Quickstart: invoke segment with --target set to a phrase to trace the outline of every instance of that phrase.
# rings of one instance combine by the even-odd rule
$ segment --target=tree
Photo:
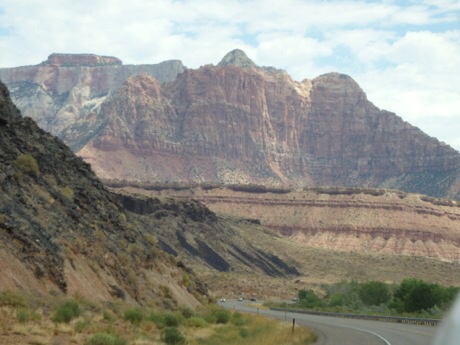
[[[382,282],[376,281],[372,281],[361,285],[359,291],[359,295],[364,304],[369,305],[379,305],[387,303],[391,300],[391,293],[388,285]]]
[[[298,291],[299,305],[303,307],[309,308],[313,308],[322,306],[323,304],[322,300],[312,291],[310,290],[304,290],[302,289]]]
[[[409,278],[402,281],[400,285],[396,290],[394,294],[395,300],[394,307],[400,312],[418,312],[432,308],[436,305],[441,306],[446,295],[444,289],[438,284],[430,284],[423,281],[412,278]]]

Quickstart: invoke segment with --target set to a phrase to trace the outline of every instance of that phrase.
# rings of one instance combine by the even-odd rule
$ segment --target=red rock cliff
[[[291,184],[303,186],[332,185],[386,187],[439,196],[459,197],[457,188],[452,188],[458,175],[460,158],[458,152],[430,137],[392,113],[380,110],[369,101],[363,91],[351,77],[336,73],[326,74],[312,80],[294,81],[283,71],[258,67],[240,55],[225,58],[218,66],[207,65],[196,70],[186,70],[170,83],[162,85],[147,75],[130,78],[103,106],[100,114],[107,122],[100,134],[80,152],[93,166],[101,177],[153,181],[215,181],[227,183]]]

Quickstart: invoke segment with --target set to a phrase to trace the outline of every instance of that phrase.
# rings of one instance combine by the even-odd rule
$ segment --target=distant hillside
[[[343,187],[322,187],[300,190],[252,185],[234,185],[222,186],[205,184],[192,186],[183,184],[135,184],[123,186],[115,182],[105,181],[116,188],[153,197],[157,196],[188,200],[199,201],[217,214],[249,219],[255,223],[267,227],[274,233],[303,244],[308,248],[315,247],[341,252],[346,251],[358,251],[364,253],[378,253],[426,257],[443,261],[460,262],[460,204],[455,201],[408,193],[393,190]]]

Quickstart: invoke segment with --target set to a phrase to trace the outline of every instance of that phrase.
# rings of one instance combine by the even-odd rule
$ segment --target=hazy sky
[[[243,49],[256,64],[284,69],[296,80],[311,79],[321,74],[333,71],[348,74],[356,80],[376,106],[396,113],[412,125],[460,150],[460,0],[446,0],[398,1],[394,0],[370,1],[332,0],[328,1],[274,0],[127,0],[1,0],[0,5],[0,67],[8,67],[37,64],[45,60],[50,53],[91,53],[118,57],[126,64],[155,63],[170,59],[180,59],[189,69],[208,64],[217,64],[226,53],[236,48]]]

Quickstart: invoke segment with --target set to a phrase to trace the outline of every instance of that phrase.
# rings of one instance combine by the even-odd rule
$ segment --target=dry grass
[[[266,318],[262,316],[248,315],[244,315],[245,322],[241,325],[230,324],[221,326],[214,326],[213,330],[211,334],[207,334],[203,337],[195,335],[190,342],[191,345],[231,345],[235,344],[242,345],[289,345],[312,344],[318,338],[311,331],[303,327],[296,327],[293,333],[291,325]]]
[[[85,345],[92,336],[99,333],[113,334],[126,340],[127,344],[142,345],[149,345],[164,344],[161,338],[166,326],[148,317],[153,310],[144,309],[145,318],[139,324],[133,324],[123,317],[123,311],[133,307],[128,305],[118,305],[110,310],[107,306],[85,304],[79,301],[82,311],[81,315],[68,322],[57,323],[52,321],[53,314],[59,304],[59,301],[49,300],[40,305],[21,305],[21,310],[25,310],[32,315],[40,313],[40,317],[21,321],[16,318],[18,306],[2,306],[0,310],[0,322],[2,327],[0,335],[0,345],[16,345],[20,344],[37,345],[69,344],[74,345]],[[192,345],[223,344],[287,345],[308,344],[315,338],[309,330],[298,326],[293,334],[288,324],[253,315],[246,315],[225,311],[230,317],[228,322],[223,324],[216,324],[216,319],[210,321],[215,313],[224,312],[220,307],[214,306],[205,309],[192,312],[193,319],[203,321],[199,323],[182,321],[177,325],[179,332],[186,338],[186,344]],[[161,311],[155,310],[158,315],[164,315]]]

